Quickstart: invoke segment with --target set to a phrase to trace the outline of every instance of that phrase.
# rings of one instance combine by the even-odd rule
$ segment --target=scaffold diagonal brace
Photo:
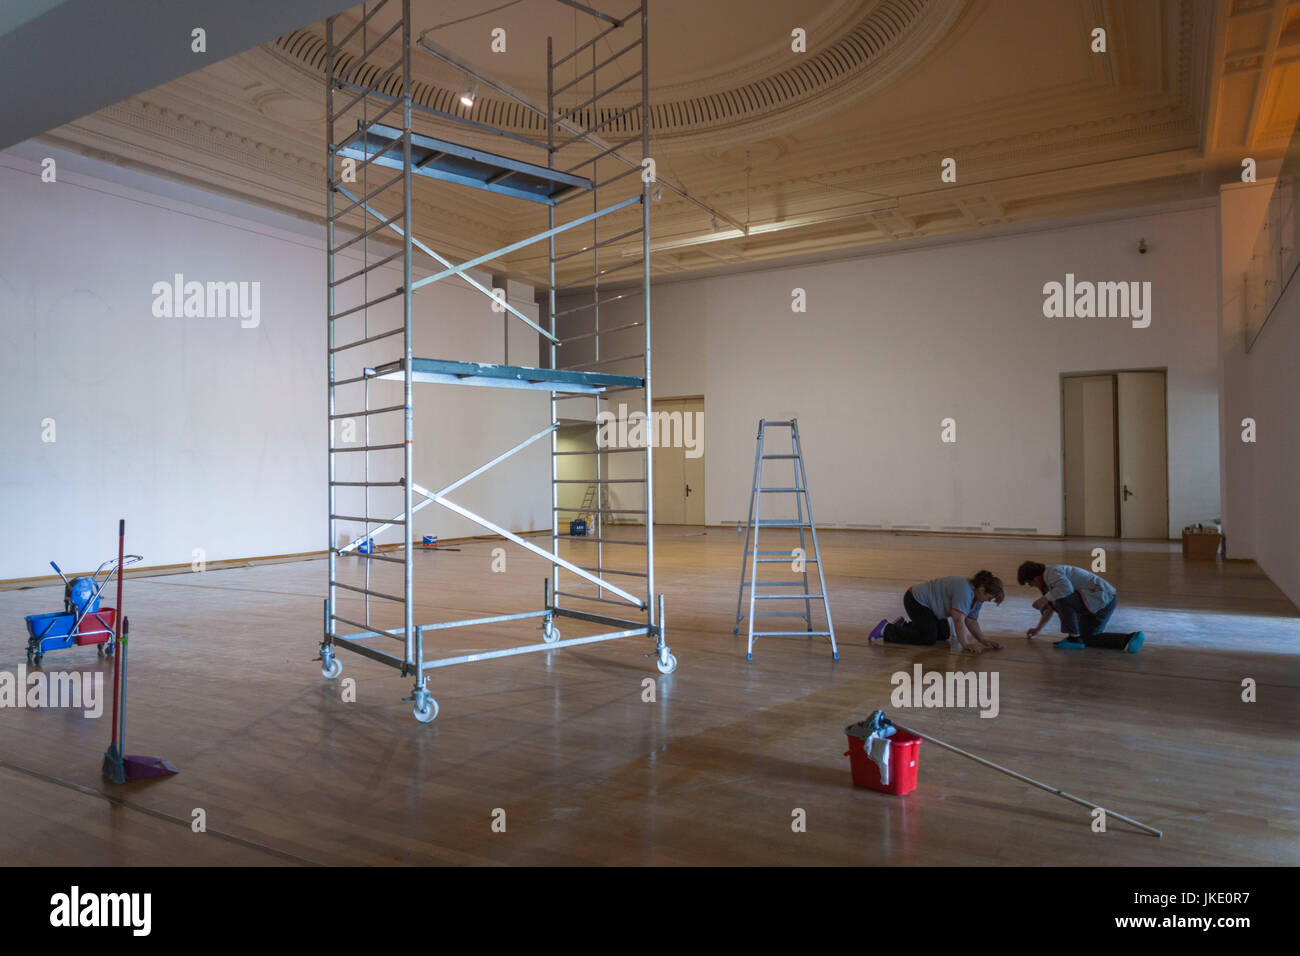
[[[452,502],[441,495],[427,490],[414,483],[411,490],[442,505],[452,511],[509,540],[602,588],[610,591],[639,608],[643,609],[647,607],[646,602],[608,582],[561,558],[558,554],[546,550],[514,534],[490,521]]]
[[[558,423],[554,423],[546,428],[440,490],[437,495],[447,494],[554,431],[559,427]],[[339,549],[340,554],[345,553],[360,545],[363,541],[382,533],[407,518],[403,512],[362,537],[356,539],[343,548]],[[413,489],[424,495],[426,500],[420,502],[411,508],[412,514],[434,502],[434,497],[419,486],[413,484]]]
[[[426,285],[479,266],[513,252],[585,224],[629,206],[643,202],[643,196],[636,195],[615,204],[517,242],[485,254],[458,266],[448,268],[443,271],[414,282],[411,287],[414,292]]]
[[[517,317],[530,327],[549,340],[554,343],[560,340],[503,299],[496,299],[492,291],[464,272],[459,272],[460,277],[473,287],[500,304],[509,312]],[[411,239],[412,244],[447,268],[454,268],[453,263],[439,254],[412,234]],[[335,187],[338,191],[377,219],[382,219],[379,213],[370,206],[342,187]],[[405,235],[404,230],[395,223],[388,223],[389,227],[399,235]]]

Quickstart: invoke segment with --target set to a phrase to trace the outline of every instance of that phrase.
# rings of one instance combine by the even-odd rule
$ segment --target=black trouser
[[[1059,617],[1063,634],[1076,636],[1078,641],[1088,647],[1123,650],[1133,635],[1129,633],[1119,633],[1103,632],[1117,606],[1117,598],[1112,599],[1110,603],[1095,615],[1089,612],[1077,591],[1052,603]]]
[[[910,621],[901,625],[887,624],[883,634],[884,641],[914,645],[933,645],[941,641],[947,643],[950,633],[948,619],[940,619],[929,609],[916,600],[909,589],[904,596],[904,606]]]

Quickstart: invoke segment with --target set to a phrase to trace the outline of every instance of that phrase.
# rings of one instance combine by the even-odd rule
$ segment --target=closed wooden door
[[[703,399],[686,399],[655,402],[657,444],[654,450],[654,498],[657,524],[703,525],[705,520],[704,503]]]
[[[1118,535],[1118,512],[1116,478],[1116,392],[1114,375],[1069,376],[1063,380],[1063,441],[1065,484],[1065,527],[1067,536],[1114,537]]]
[[[1118,421],[1118,475],[1121,536],[1125,538],[1169,538],[1165,373],[1161,371],[1117,372]]]

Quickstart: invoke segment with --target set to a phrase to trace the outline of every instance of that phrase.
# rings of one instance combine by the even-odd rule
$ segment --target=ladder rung
[[[553,456],[580,455],[602,455],[612,453],[645,453],[650,446],[643,447],[609,447],[592,450],[552,452]]]
[[[381,524],[402,525],[406,524],[405,519],[372,517],[350,515],[336,514],[330,514],[329,518],[335,520],[340,520],[359,521],[368,524],[380,525]]]
[[[831,632],[827,631],[790,631],[764,632],[754,631],[752,636],[756,637],[775,636],[831,636]]]
[[[795,487],[775,487],[771,488],[759,488],[760,493],[806,493],[806,489]]]
[[[341,352],[353,348],[362,346],[386,338],[405,333],[405,327],[400,327],[392,329],[364,338],[337,346],[328,350],[330,354]]]
[[[404,598],[402,597],[351,585],[338,581],[331,580],[329,583],[334,586],[370,596],[384,599],[398,603],[404,603]]]
[[[355,549],[346,552],[335,550],[335,554],[340,557],[358,557],[400,564],[405,564],[405,558],[399,558],[389,557],[375,553],[363,553]]]
[[[812,528],[811,522],[804,522],[793,519],[787,520],[778,520],[760,521],[756,523],[756,527],[761,528],[769,527]]]
[[[403,290],[399,288],[374,300],[370,300],[342,312],[327,316],[330,321],[334,321],[364,309],[368,309],[384,302],[392,299],[402,294]]]
[[[757,563],[789,563],[796,559],[792,556],[786,555],[782,558],[758,558]],[[802,559],[805,563],[819,563],[816,558],[806,557]],[[754,552],[747,552],[747,556],[751,556]]]
[[[763,423],[763,427],[792,427],[794,423],[794,420],[774,421],[765,421]]]
[[[620,570],[609,568],[586,566],[580,566],[585,570],[599,575],[604,574],[612,574],[645,578],[647,577],[647,573],[633,570]]]
[[[617,600],[585,594],[556,590],[555,596],[569,597],[582,600],[611,604],[626,607],[635,607],[624,600]]]
[[[404,482],[400,480],[395,481],[332,481],[328,483],[334,486],[373,487],[398,487],[403,486]]]
[[[335,287],[359,277],[360,276],[374,270],[403,255],[403,250],[399,251],[375,263],[366,266],[342,278],[330,283],[330,287]]]
[[[333,447],[329,449],[330,453],[361,452],[406,448],[406,442],[388,444],[346,447]]]
[[[800,581],[787,581],[783,582],[773,581],[766,581],[764,582],[757,582],[757,586],[803,586],[804,582]],[[748,581],[742,582],[742,587],[750,587],[755,585]]]
[[[343,419],[355,417],[362,417],[372,415],[404,410],[406,405],[393,405],[385,407],[345,413],[338,413],[328,416],[332,419]]]
[[[639,541],[631,540],[611,539],[585,535],[567,535],[561,534],[555,536],[560,539],[603,543],[601,544],[625,545],[643,547],[647,546],[647,541],[643,540]]]
[[[753,597],[756,600],[780,599],[785,600],[795,599],[806,600],[820,600],[824,599],[824,594],[804,593],[798,594],[754,594]]]
[[[553,479],[553,484],[568,483],[591,484],[632,483],[645,483],[645,478],[617,479],[606,479],[585,478],[581,479]]]
[[[770,455],[764,455],[761,457],[765,460],[786,460],[797,459],[799,456],[795,454],[774,454]]]

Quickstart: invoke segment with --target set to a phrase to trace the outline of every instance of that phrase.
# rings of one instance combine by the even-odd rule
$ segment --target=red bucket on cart
[[[865,749],[863,738],[848,734],[849,750],[844,754],[850,757],[852,778],[855,785],[897,795],[909,793],[916,788],[919,765],[919,748],[922,738],[901,729],[890,737],[889,772],[889,784],[882,784],[879,769]]]

